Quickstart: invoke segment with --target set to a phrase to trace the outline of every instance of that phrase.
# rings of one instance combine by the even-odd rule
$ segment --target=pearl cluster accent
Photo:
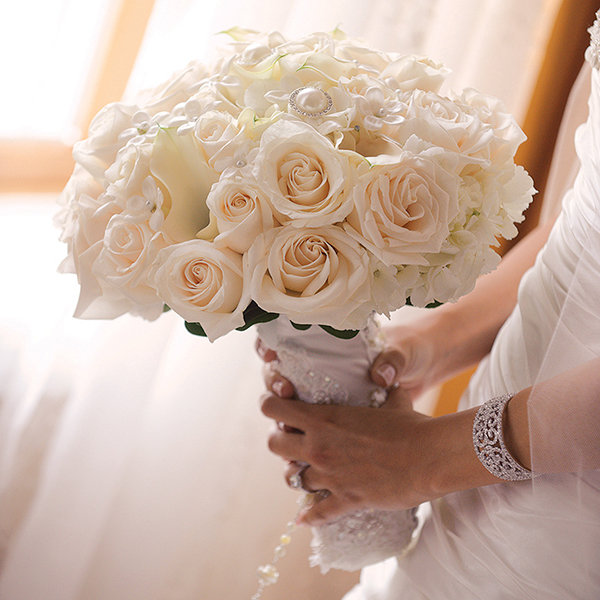
[[[285,532],[279,537],[279,544],[275,547],[272,562],[265,565],[259,566],[257,570],[258,582],[258,589],[250,600],[260,600],[265,588],[276,583],[280,576],[279,571],[275,564],[286,555],[288,547],[292,540],[291,535],[296,526],[295,521],[288,521]],[[299,508],[296,517],[300,514],[301,511],[313,505],[319,495],[308,493],[301,497],[298,501]]]
[[[308,86],[295,89],[290,95],[289,100],[289,105],[294,111],[303,116],[310,117],[316,117],[321,116],[331,111],[333,107],[333,101],[330,95],[322,89],[316,87]]]

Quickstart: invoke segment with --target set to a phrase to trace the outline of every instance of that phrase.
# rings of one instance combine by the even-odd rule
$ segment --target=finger
[[[318,490],[326,489],[327,487],[320,476],[319,472],[314,467],[303,462],[294,460],[289,462],[284,471],[284,476],[287,483],[292,487],[290,480],[296,474],[301,473],[302,489],[308,492],[315,492]]]
[[[266,364],[264,370],[264,378],[267,388],[272,391],[278,396],[282,398],[292,398],[294,395],[294,389],[292,384],[284,377],[277,372],[275,367],[270,363]]]
[[[304,435],[300,433],[292,433],[276,429],[269,435],[268,442],[268,447],[270,451],[289,461],[305,461],[304,439]]]
[[[320,526],[337,518],[351,511],[352,507],[340,500],[338,496],[333,494],[321,499],[317,497],[312,505],[300,512],[297,518],[297,523],[303,525]]]
[[[411,411],[413,410],[411,397],[406,391],[400,387],[396,387],[389,390],[387,398],[385,402],[381,407],[384,408],[399,410],[406,410]]]
[[[268,393],[261,396],[261,409],[264,415],[275,420],[275,421],[284,423],[289,426],[305,431],[313,420],[311,413],[321,412],[317,409],[322,409],[326,407],[319,405],[312,405],[292,399],[284,398],[280,398],[272,393]]]
[[[263,361],[268,363],[273,361],[277,359],[277,354],[263,343],[261,339],[257,337],[255,344],[256,351],[259,356]]]
[[[371,377],[376,384],[389,389],[393,387],[399,383],[399,379],[406,362],[404,356],[396,350],[387,350],[380,353],[372,364],[370,371]]]
[[[304,483],[304,474],[309,465],[301,461],[292,460],[288,462],[284,471],[284,478],[287,484],[290,488],[299,490],[303,489]],[[298,482],[298,478],[301,485],[295,484],[293,480],[294,476]]]

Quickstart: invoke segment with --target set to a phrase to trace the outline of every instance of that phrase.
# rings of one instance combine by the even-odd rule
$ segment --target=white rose
[[[326,226],[302,231],[288,225],[268,231],[257,239],[246,255],[244,265],[245,275],[250,281],[250,295],[261,308],[270,312],[282,313],[296,323],[324,324],[340,329],[350,329],[363,327],[371,308],[369,259],[367,253],[338,226]]]
[[[152,152],[152,143],[127,143],[118,153],[115,161],[106,172],[108,194],[116,198],[119,203],[125,206],[129,197],[142,194],[143,183],[150,173],[150,160]]]
[[[493,135],[485,150],[480,150],[478,154],[497,163],[507,161],[511,162],[520,144],[525,141],[526,137],[514,118],[506,109],[501,101],[494,97],[483,94],[471,88],[466,88],[461,95],[456,97],[456,101],[460,103],[465,111],[472,111],[483,124],[491,128]]]
[[[54,220],[56,225],[61,229],[60,240],[68,245],[67,249],[68,255],[59,267],[62,272],[75,273],[79,255],[96,242],[102,239],[108,221],[112,215],[120,212],[122,208],[112,201],[111,211],[101,217],[94,220],[94,215],[104,203],[103,188],[83,166],[76,164],[74,170],[59,199],[61,207]]]
[[[267,199],[262,189],[253,178],[236,175],[228,175],[226,172],[219,182],[213,186],[207,198],[207,205],[216,219],[219,234],[214,241],[217,246],[225,246],[241,254],[247,251],[258,235],[274,226],[274,219]]]
[[[449,233],[449,224],[458,212],[458,187],[459,179],[457,175],[443,167],[435,152],[427,154],[417,155],[405,152],[388,164],[375,165],[360,177],[354,193],[355,207],[347,219],[346,230],[386,265],[425,264],[424,253],[438,252]]]
[[[446,144],[447,147],[469,154],[476,154],[489,143],[493,135],[489,127],[485,127],[473,110],[464,110],[464,103],[457,102],[434,92],[425,92],[421,90],[415,90],[409,93],[403,94],[402,99],[407,104],[406,116],[408,120],[415,119],[414,128],[418,131],[420,122],[424,120],[434,120],[436,124],[449,133],[453,141],[452,145]],[[436,143],[446,143],[442,137],[436,136]]]
[[[441,64],[424,57],[410,56],[402,56],[393,61],[382,71],[380,76],[390,88],[402,91],[409,91],[414,89],[418,89],[437,92],[446,78],[450,71]]]
[[[234,141],[239,133],[237,126],[233,118],[227,113],[213,111],[209,111],[198,118],[194,128],[194,136],[204,151],[208,162],[213,167],[220,154],[224,154],[233,158],[236,150],[235,146],[240,144],[235,144]],[[234,147],[223,152],[223,150],[228,146]],[[225,170],[222,168],[216,170],[220,171]]]
[[[332,224],[343,220],[352,209],[352,198],[350,191],[353,185],[353,170],[346,154],[335,149],[329,140],[319,134],[309,125],[288,120],[280,120],[267,129],[262,137],[259,151],[255,160],[254,174],[268,196],[277,219],[282,223],[290,221],[297,227]]]
[[[92,270],[103,290],[103,297],[120,295],[131,302],[128,311],[151,320],[158,318],[162,312],[163,303],[148,282],[148,274],[156,253],[167,244],[162,235],[153,231],[145,220],[132,218],[122,214],[113,216],[109,222],[104,237],[103,245],[98,256],[94,261]],[[86,309],[89,314],[95,309],[91,306]],[[80,304],[78,310],[82,309]]]
[[[73,156],[76,162],[81,165],[95,178],[102,184],[105,180],[105,172],[116,159],[118,151],[122,148],[123,144],[119,137],[121,133],[132,126],[132,117],[139,110],[136,106],[117,103],[112,103],[101,109],[91,122],[87,139],[78,142],[74,145]]]
[[[240,111],[239,103],[243,95],[244,84],[239,79],[231,77],[223,77],[216,81],[210,81],[203,83],[200,87],[182,106],[182,112],[188,119],[193,120],[206,113],[212,111],[216,111],[229,114],[235,118],[239,115]]]
[[[227,249],[218,249],[210,242],[203,240],[193,240],[167,247],[159,252],[155,261],[156,266],[149,276],[163,301],[173,310],[190,323],[200,323],[211,342],[215,339],[244,324],[243,311],[248,303],[245,299],[242,272],[242,256]]]

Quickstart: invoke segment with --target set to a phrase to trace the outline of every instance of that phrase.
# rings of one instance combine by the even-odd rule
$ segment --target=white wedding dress
[[[416,548],[403,559],[391,559],[363,570],[361,584],[345,596],[345,600],[449,600],[600,599],[600,470],[569,474],[542,476],[530,482],[499,484],[452,494],[434,501]],[[598,19],[592,29],[592,44],[586,57],[593,64],[589,119],[576,133],[576,147],[582,165],[573,188],[564,198],[563,209],[544,249],[521,283],[517,307],[499,333],[489,356],[480,366],[461,402],[461,408],[473,407],[497,395],[518,391],[600,356],[600,95],[599,48],[600,24]]]

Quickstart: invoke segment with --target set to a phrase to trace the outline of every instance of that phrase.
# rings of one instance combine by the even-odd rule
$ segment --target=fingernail
[[[386,386],[390,386],[394,382],[396,375],[396,370],[394,366],[388,363],[386,363],[381,365],[376,368],[376,372],[385,382]]]
[[[276,395],[280,397],[284,397],[284,384],[281,380],[277,380],[272,383],[272,388]]]

